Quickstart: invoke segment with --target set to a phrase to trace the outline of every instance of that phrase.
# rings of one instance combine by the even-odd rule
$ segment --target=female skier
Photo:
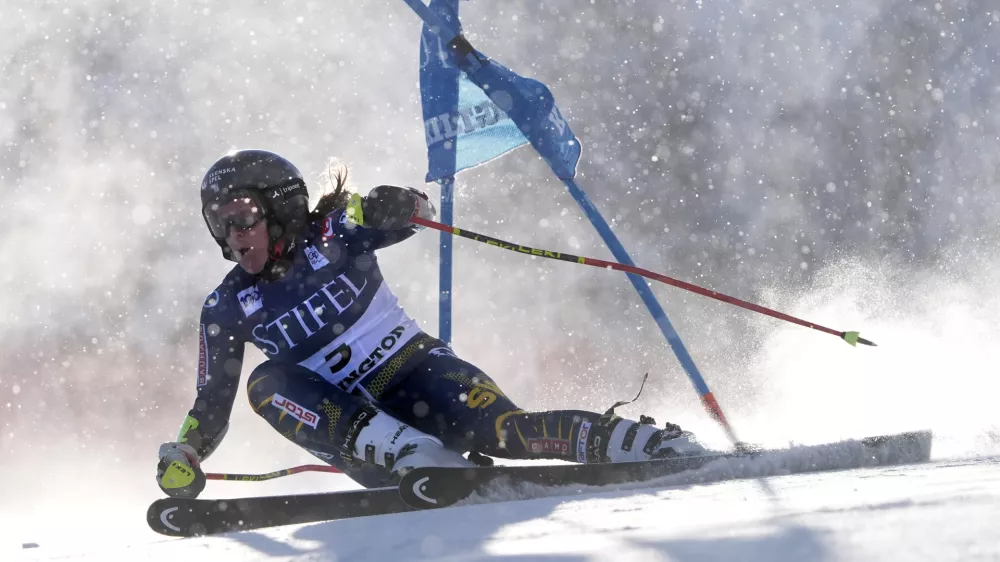
[[[435,210],[424,194],[412,188],[378,186],[365,197],[348,198],[343,175],[310,213],[306,186],[299,170],[284,158],[264,150],[242,150],[225,155],[209,168],[201,184],[202,214],[225,258],[238,263],[207,298],[201,313],[197,396],[176,440],[160,447],[156,482],[168,496],[195,497],[204,489],[205,477],[200,465],[221,443],[238,392],[245,343],[252,343],[269,358],[249,375],[246,388],[251,407],[282,435],[368,488],[392,484],[407,469],[426,466],[475,467],[462,453],[482,463],[489,456],[515,459],[546,458],[585,463],[635,461],[701,452],[702,448],[675,424],[659,430],[645,415],[637,422],[614,415],[575,410],[526,412],[518,408],[488,375],[456,356],[447,344],[423,332],[405,312],[381,276],[375,252],[410,237],[420,229],[409,220],[415,216],[433,218]]]

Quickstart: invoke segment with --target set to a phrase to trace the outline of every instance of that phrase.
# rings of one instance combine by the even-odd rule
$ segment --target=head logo
[[[256,286],[252,286],[240,291],[237,295],[238,299],[246,317],[250,316],[255,312],[263,308],[261,297]]]
[[[318,270],[327,265],[330,265],[328,259],[313,245],[305,246],[305,254],[310,264],[314,270]]]
[[[352,419],[348,420],[348,424],[344,442],[349,451],[354,449],[358,436],[359,431],[370,423],[372,417],[376,415],[378,411],[366,405],[354,415]]]
[[[395,445],[398,439],[402,434],[409,426],[398,422],[398,428],[393,437],[390,444]]]

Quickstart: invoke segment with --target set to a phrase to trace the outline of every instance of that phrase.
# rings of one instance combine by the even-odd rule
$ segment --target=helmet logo
[[[236,172],[236,167],[227,167],[217,170],[213,170],[207,175],[203,184],[202,189],[206,189],[210,187],[215,191],[218,191],[218,184],[222,176]]]
[[[289,193],[300,189],[304,189],[304,184],[297,181],[289,185],[274,186],[270,194],[270,198],[277,199],[283,196],[287,196]]]

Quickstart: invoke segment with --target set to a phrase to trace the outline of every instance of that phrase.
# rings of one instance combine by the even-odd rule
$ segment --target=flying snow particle
[[[425,401],[419,401],[414,404],[413,408],[413,412],[418,418],[422,418],[428,415],[430,410],[429,406]]]

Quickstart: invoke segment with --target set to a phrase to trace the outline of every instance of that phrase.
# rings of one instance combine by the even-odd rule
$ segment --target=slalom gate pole
[[[262,474],[244,474],[222,473],[206,473],[206,480],[239,481],[264,481],[305,472],[315,472],[340,474],[343,472],[334,467],[327,465],[302,465]]]
[[[500,248],[527,255],[621,271],[641,276],[762,314],[839,337],[853,346],[858,343],[876,347],[875,343],[859,336],[859,332],[839,331],[730,296],[654,272],[631,265],[539,249],[509,242],[467,230],[449,226],[415,216],[411,221],[416,224]]]
[[[697,391],[710,415],[722,425],[733,444],[739,446],[739,442],[678,334],[646,282],[634,273],[626,271],[627,276],[668,342]],[[565,147],[548,146],[555,142],[552,138],[528,137],[537,152],[548,162],[554,174],[562,180],[573,197],[581,207],[617,260],[631,266],[630,257],[608,224],[573,180],[578,153],[575,157],[568,158]],[[461,38],[457,30],[444,21],[420,0],[404,0],[443,42],[450,44]],[[525,82],[516,88],[536,88],[511,72],[498,72],[491,78],[504,82]],[[560,136],[566,133],[565,124],[553,104],[548,110],[550,120],[559,121],[563,125],[558,127]],[[531,105],[533,110],[542,111],[547,109],[529,99],[537,93],[532,93],[518,103]],[[522,113],[520,117],[521,125],[528,125],[531,117]],[[475,51],[468,43],[463,43],[465,49]],[[478,86],[485,91],[484,85],[477,82]],[[478,64],[483,62],[477,58]]]
[[[439,248],[440,259],[439,268],[439,339],[450,345],[452,337],[453,283],[453,258],[452,237],[443,231],[440,235]],[[441,181],[441,220],[444,225],[453,223],[454,203],[454,176],[450,176]]]
[[[561,178],[569,193],[578,204],[616,259],[624,269],[628,278],[657,325],[698,394],[707,412],[722,428],[730,441],[737,450],[746,446],[737,436],[699,370],[688,350],[646,281],[639,275],[627,269],[636,268],[629,254],[611,228],[584,191],[580,188],[572,178]],[[586,264],[586,259],[579,260]]]

